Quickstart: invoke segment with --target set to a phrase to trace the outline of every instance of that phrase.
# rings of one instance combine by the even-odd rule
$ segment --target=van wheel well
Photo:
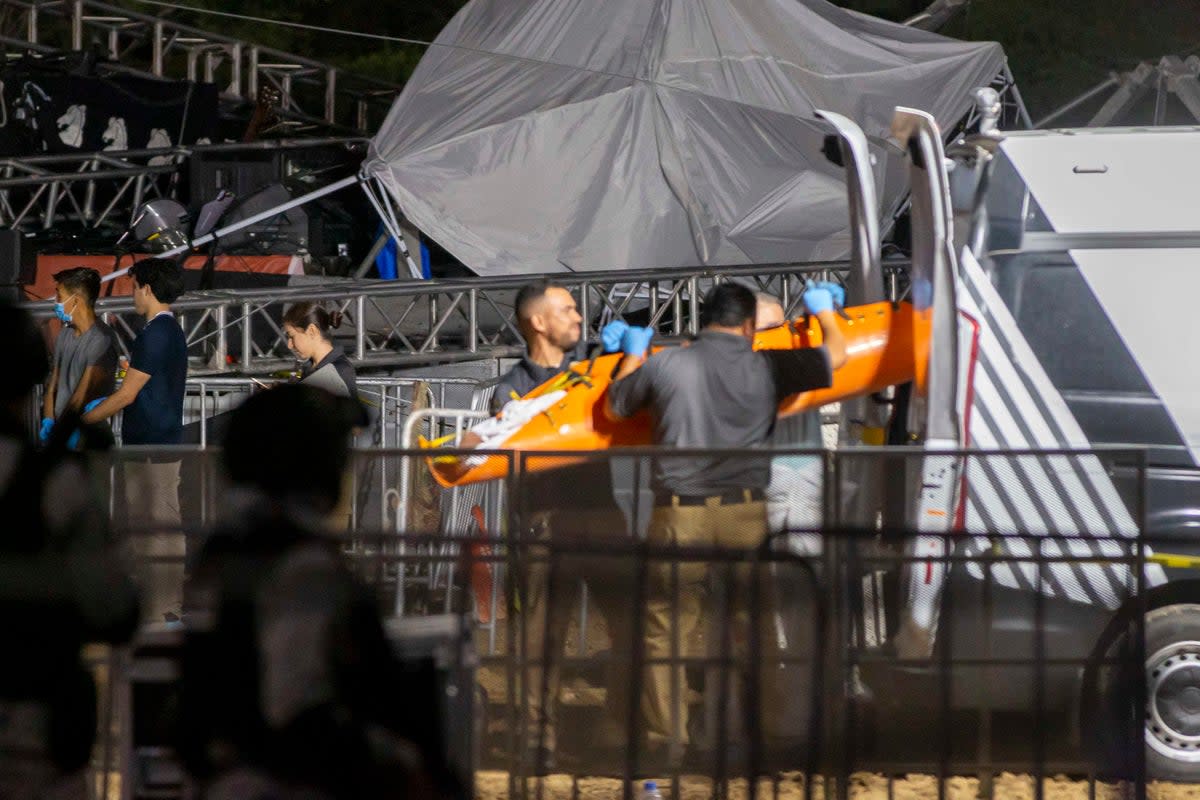
[[[1188,579],[1171,581],[1150,589],[1146,592],[1145,607],[1147,611],[1171,605],[1182,604],[1200,604],[1200,577]],[[1130,608],[1130,613],[1136,613],[1138,602],[1135,597],[1126,603],[1126,607]]]
[[[1080,687],[1080,731],[1085,737],[1098,768],[1116,777],[1130,778],[1136,775],[1135,761],[1130,760],[1129,726],[1134,720],[1128,716],[1127,699],[1136,695],[1134,687],[1146,680],[1146,665],[1124,662],[1108,667],[1101,666],[1123,649],[1122,638],[1137,628],[1137,615],[1145,610],[1147,618],[1145,624],[1161,627],[1158,610],[1178,606],[1191,606],[1194,610],[1200,603],[1200,579],[1175,580],[1146,591],[1143,598],[1132,598],[1115,613],[1095,644],[1084,670]],[[1195,765],[1181,767],[1167,759],[1157,758],[1153,752],[1148,752],[1146,767],[1158,777],[1173,775],[1186,768],[1189,781],[1196,778]],[[1155,637],[1147,631],[1147,640]]]

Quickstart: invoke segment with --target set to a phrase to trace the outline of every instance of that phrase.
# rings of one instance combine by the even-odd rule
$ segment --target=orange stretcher
[[[551,406],[525,423],[499,445],[505,451],[588,451],[651,444],[651,422],[645,412],[622,422],[610,420],[604,412],[605,394],[623,354],[615,353],[572,364],[568,370],[529,392],[524,398],[534,398],[565,389],[565,394]],[[913,380],[915,364],[914,340],[921,337],[927,350],[928,327],[915,319],[911,304],[883,302],[846,308],[837,322],[846,339],[847,360],[835,373],[832,387],[791,395],[779,404],[779,415],[787,416]],[[508,476],[511,459],[503,455],[460,456],[447,454],[428,458],[433,477],[445,488]],[[822,338],[816,319],[802,317],[756,335],[755,350],[790,349],[820,346]],[[527,471],[540,471],[582,461],[567,455],[525,459],[522,468]],[[422,443],[422,447],[455,446],[453,442]]]

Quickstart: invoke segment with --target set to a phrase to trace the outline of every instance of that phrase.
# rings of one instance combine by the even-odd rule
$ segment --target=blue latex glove
[[[645,355],[651,340],[655,332],[653,328],[629,326],[622,337],[621,348],[625,354],[630,356],[641,357]]]
[[[39,434],[39,440],[44,443],[47,441],[54,426],[54,420],[49,418],[42,418]]]
[[[829,291],[833,299],[834,306],[837,308],[845,308],[845,289],[837,283],[832,281],[816,281],[815,287],[825,289]]]
[[[827,288],[823,288],[811,282],[809,282],[803,295],[803,300],[806,308],[809,313],[814,314],[833,310],[833,295]]]
[[[629,329],[629,325],[623,320],[614,320],[604,326],[601,332],[601,340],[603,347],[605,353],[613,353],[621,350],[621,345],[625,332]]]
[[[73,450],[78,449],[80,442],[82,428],[77,428],[68,439],[67,444],[67,448]],[[102,397],[94,399],[84,406],[81,415],[89,412],[103,402],[108,397]]]

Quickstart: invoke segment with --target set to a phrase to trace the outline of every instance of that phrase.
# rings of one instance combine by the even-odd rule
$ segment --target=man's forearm
[[[604,413],[610,420],[617,421],[625,419],[624,415],[617,413],[613,406],[614,390],[618,382],[638,369],[645,360],[645,356],[625,355],[619,364],[613,379],[613,383],[605,394]]]
[[[55,398],[57,389],[57,369],[55,369],[48,384],[44,393],[43,402],[43,418],[54,419]]]
[[[817,319],[822,331],[823,344],[829,356],[831,368],[835,370],[844,365],[847,355],[845,338],[833,312],[829,311],[823,311],[816,314]]]
[[[101,422],[114,416],[133,402],[136,397],[136,392],[126,392],[122,387],[81,418],[82,424],[93,424]]]
[[[633,355],[624,355],[613,378],[614,382],[620,380],[633,372],[643,364],[646,359],[644,355],[639,356]]]
[[[85,400],[88,390],[88,379],[86,375],[70,398],[68,404],[68,408],[73,411],[79,411],[85,404]]]

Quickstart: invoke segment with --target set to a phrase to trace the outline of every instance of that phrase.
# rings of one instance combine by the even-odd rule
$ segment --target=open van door
[[[874,171],[875,161],[865,134],[853,120],[834,112],[817,110],[816,115],[834,127],[835,134],[826,139],[824,155],[833,163],[844,168],[849,209],[850,267],[845,286],[847,307],[854,307],[887,300],[882,273],[879,213]],[[844,525],[873,526],[875,510],[882,505],[884,463],[877,459],[854,459],[846,464],[842,480],[837,522]],[[890,405],[875,395],[862,395],[841,401],[838,446],[884,445]]]
[[[927,657],[932,650],[946,569],[942,559],[951,530],[975,535],[964,543],[968,553],[994,553],[998,542],[986,534],[1055,535],[1080,538],[1047,539],[1040,550],[1048,557],[1065,556],[1121,558],[1125,549],[1107,536],[1137,536],[1139,527],[1099,456],[1044,452],[1055,450],[1089,450],[1092,446],[1032,351],[1015,320],[969,247],[957,252],[953,241],[948,175],[940,138],[932,118],[920,111],[898,107],[892,132],[909,153],[912,197],[913,254],[911,279],[914,324],[929,336],[914,336],[914,342],[929,342],[928,352],[915,352],[917,399],[912,429],[926,451],[918,480],[910,489],[915,500],[911,522],[915,530],[943,535],[914,538],[910,554],[924,560],[912,564],[905,577],[906,603],[895,644],[900,655]],[[1122,604],[1133,582],[1124,564],[1111,562],[1035,564],[1028,541],[1005,539],[1002,546],[1013,556],[1031,556],[1028,562],[994,562],[988,569],[995,584],[1113,610]],[[1166,581],[1162,567],[1150,562],[1145,569],[1145,582],[1153,587]],[[960,458],[936,455],[937,451],[960,447],[981,451],[981,457]],[[988,450],[1030,451],[1028,455],[986,457]],[[966,572],[982,580],[984,567],[972,562]]]
[[[926,658],[932,653],[942,592],[946,576],[947,535],[959,521],[962,457],[935,453],[962,449],[967,444],[962,417],[964,390],[960,366],[960,323],[957,311],[957,270],[953,241],[953,220],[941,133],[933,117],[925,112],[898,106],[893,120],[892,135],[908,154],[911,185],[912,257],[910,272],[910,299],[913,309],[914,343],[928,343],[914,354],[914,397],[911,427],[927,451],[914,478],[909,523],[912,529],[933,535],[916,537],[907,544],[907,555],[924,559],[907,565],[902,576],[906,601],[894,643],[901,657]]]

